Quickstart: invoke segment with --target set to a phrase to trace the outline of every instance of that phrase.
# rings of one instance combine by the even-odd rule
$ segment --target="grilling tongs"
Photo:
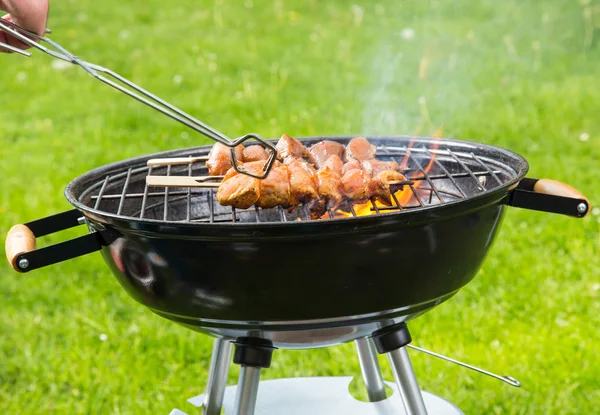
[[[139,101],[181,123],[197,132],[202,134],[230,148],[233,167],[239,172],[259,179],[266,178],[275,160],[277,152],[274,145],[268,142],[255,133],[250,133],[232,140],[220,132],[142,88],[118,74],[106,68],[84,61],[77,57],[55,42],[44,36],[40,36],[24,29],[9,21],[0,18],[0,31],[6,32],[24,43],[53,57],[79,66],[98,80]],[[235,147],[250,139],[256,140],[270,155],[263,168],[263,175],[258,175],[245,169],[239,164],[234,151]],[[31,57],[31,53],[0,42],[0,47],[27,57]],[[102,73],[120,82],[133,90],[127,88],[102,75]],[[42,46],[40,42],[44,42],[51,46],[54,50]],[[50,29],[46,29],[47,34],[51,33]]]

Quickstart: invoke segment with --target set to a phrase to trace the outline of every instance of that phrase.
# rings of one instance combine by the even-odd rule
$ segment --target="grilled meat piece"
[[[362,163],[355,159],[351,159],[343,165],[341,172],[342,175],[346,173],[348,171],[354,169],[364,169]]]
[[[253,145],[246,147],[243,151],[243,162],[251,162],[263,160],[267,160],[269,158],[269,154],[267,152],[262,146],[258,145]]]
[[[289,172],[287,166],[277,161],[276,160],[267,177],[259,181],[261,186],[259,199],[256,205],[261,208],[267,209],[279,206],[286,207],[290,207],[291,194],[290,189]],[[262,168],[263,162],[258,162],[260,168]]]
[[[260,194],[260,180],[247,175],[238,173],[235,169],[230,168],[218,189],[216,195],[216,199],[221,205],[230,206],[241,209],[245,209],[249,208],[259,200]]]
[[[373,177],[382,172],[386,170],[394,170],[400,172],[405,171],[397,162],[393,161],[383,161],[375,159],[370,160],[366,160],[361,163],[363,169]]]
[[[287,165],[289,173],[289,177],[292,206],[296,206],[302,203],[310,203],[318,199],[319,195],[317,190],[318,182],[315,169],[308,163],[302,160],[294,159]]]
[[[247,209],[254,205],[266,209],[280,206],[289,208],[291,195],[290,190],[289,173],[286,165],[276,161],[270,171],[267,177],[261,180],[239,173],[232,168],[227,172],[217,192],[217,201],[221,204],[227,206],[232,206],[239,209]],[[260,161],[243,163],[243,167],[255,174],[261,174],[263,170],[264,161]]]
[[[370,186],[371,178],[363,169],[350,169],[341,177],[342,193],[344,197],[353,203],[362,203],[370,199]]]
[[[390,182],[395,181],[406,181],[407,179],[403,174],[395,170],[388,169],[378,172],[372,179],[370,185],[370,192],[372,197],[384,204],[389,206],[393,204],[390,186]]]
[[[293,138],[285,134],[284,133],[276,145],[277,155],[278,159],[287,164],[295,159],[300,159],[306,156],[307,152],[306,148],[300,141]]]
[[[210,175],[224,175],[232,166],[231,152],[230,148],[220,143],[216,143],[212,148],[208,156],[208,161],[206,162],[206,166]],[[243,156],[244,146],[241,144],[235,147],[235,154],[239,164],[243,163]]]
[[[363,137],[356,137],[351,140],[346,147],[345,156],[345,160],[355,159],[359,161],[369,160],[375,158],[376,152],[376,146],[371,144],[368,140]]]
[[[341,159],[343,159],[345,149],[343,145],[334,141],[328,140],[324,140],[320,142],[311,146],[308,150],[308,156],[310,161],[314,164],[317,169],[320,169],[325,162],[326,162],[328,158],[334,155],[338,156]]]
[[[342,175],[342,171],[344,166],[344,163],[339,156],[335,155],[332,155],[325,161],[321,167],[321,169],[328,168],[340,175]]]
[[[340,175],[328,167],[325,167],[317,171],[318,191],[319,197],[310,208],[311,216],[313,218],[318,218],[324,215],[328,208],[335,210],[339,207],[343,200],[341,185],[341,179]]]

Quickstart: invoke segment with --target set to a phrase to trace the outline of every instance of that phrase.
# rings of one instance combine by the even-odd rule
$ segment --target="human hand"
[[[0,10],[10,13],[1,18],[16,24],[24,29],[42,36],[46,27],[47,16],[48,14],[49,0],[0,0]],[[27,49],[29,46],[10,35],[4,32],[0,31],[0,42],[22,49]],[[0,52],[7,52],[7,51],[0,47]]]

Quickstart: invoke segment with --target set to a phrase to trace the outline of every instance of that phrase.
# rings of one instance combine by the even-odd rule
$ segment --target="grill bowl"
[[[65,196],[87,219],[90,227],[98,231],[113,230],[117,236],[102,249],[102,255],[119,282],[133,298],[159,315],[194,329],[223,337],[258,336],[272,340],[277,347],[302,348],[325,346],[355,339],[391,323],[410,320],[448,299],[475,276],[493,241],[504,212],[503,197],[527,172],[527,162],[516,154],[495,147],[461,141],[405,137],[366,137],[378,147],[378,158],[401,161],[410,145],[415,175],[434,152],[437,160],[429,174],[433,177],[444,172],[437,164],[444,166],[449,177],[435,180],[436,188],[443,192],[442,201],[432,194],[421,203],[370,216],[300,221],[280,210],[236,212],[234,224],[231,210],[210,202],[210,190],[169,189],[156,196],[145,187],[146,161],[153,158],[207,155],[211,146],[162,153],[124,161],[91,171],[69,183]],[[204,168],[183,166],[163,173],[187,175],[207,175]],[[485,184],[464,171],[494,171],[495,181],[489,173]],[[346,143],[351,137],[315,137],[301,140],[306,144],[325,139]],[[116,197],[125,194],[136,197]]]

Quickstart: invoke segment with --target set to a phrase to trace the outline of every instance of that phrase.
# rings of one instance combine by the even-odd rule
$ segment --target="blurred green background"
[[[49,20],[54,40],[84,59],[114,70],[233,137],[255,131],[264,137],[368,134],[431,134],[442,125],[444,136],[501,145],[522,154],[530,163],[530,177],[548,177],[576,185],[596,205],[600,204],[600,3],[570,0],[539,2],[500,1],[264,1],[53,0]],[[593,414],[600,408],[600,305],[600,209],[581,220],[510,208],[497,240],[477,278],[450,301],[411,323],[414,344],[522,380],[520,389],[418,353],[410,352],[421,387],[452,401],[469,414]],[[110,274],[97,253],[19,276],[4,263],[0,267],[0,412],[7,414],[168,414],[175,406],[191,414],[201,413],[184,401],[204,391],[212,340],[161,319],[131,300]],[[103,164],[153,152],[209,143],[207,139],[90,78],[81,70],[35,52],[33,57],[0,56],[0,177],[0,231],[4,235],[12,225],[70,209],[62,194],[72,178]],[[361,375],[353,343],[315,351],[278,351],[263,378],[327,375]],[[80,228],[43,239],[45,245],[81,233]],[[386,379],[393,379],[386,360],[381,360]],[[236,383],[238,369],[232,366],[229,383]],[[385,264],[392,273],[401,264]]]

